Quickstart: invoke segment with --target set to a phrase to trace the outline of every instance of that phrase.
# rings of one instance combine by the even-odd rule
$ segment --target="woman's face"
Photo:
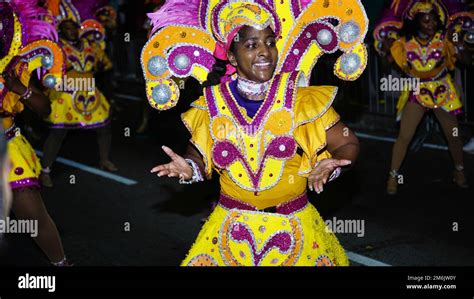
[[[69,41],[77,41],[79,38],[79,28],[77,24],[71,21],[65,21],[61,23],[60,27],[60,31],[61,37]]]
[[[233,50],[228,52],[228,57],[231,64],[236,67],[239,75],[245,79],[260,83],[266,82],[272,78],[278,61],[278,52],[276,46],[276,37],[270,26],[263,30],[258,30],[249,26],[244,26],[239,32],[234,39]]]
[[[432,36],[436,33],[438,25],[436,16],[434,12],[429,12],[431,13],[422,13],[418,23],[419,31],[424,34],[427,35]]]

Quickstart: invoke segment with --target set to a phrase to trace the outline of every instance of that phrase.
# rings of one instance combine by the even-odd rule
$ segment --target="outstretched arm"
[[[185,155],[183,157],[175,153],[168,147],[164,146],[162,147],[164,151],[170,158],[171,162],[154,167],[151,171],[153,173],[157,173],[158,176],[178,177],[183,180],[191,180],[194,174],[193,169],[186,159],[192,160],[197,166],[196,170],[200,172],[202,178],[205,168],[204,163],[198,151],[190,144],[187,148]]]

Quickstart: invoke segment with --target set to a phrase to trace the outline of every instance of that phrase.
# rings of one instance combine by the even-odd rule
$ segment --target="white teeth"
[[[268,66],[271,64],[269,63],[257,63],[254,65],[260,67],[263,66]]]

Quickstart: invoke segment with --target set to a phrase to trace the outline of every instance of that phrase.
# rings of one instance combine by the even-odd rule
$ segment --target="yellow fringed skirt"
[[[289,215],[234,209],[227,209],[219,205],[214,210],[200,232],[195,242],[181,266],[348,266],[349,262],[344,250],[334,234],[326,229],[326,225],[314,206],[308,203],[304,208]]]

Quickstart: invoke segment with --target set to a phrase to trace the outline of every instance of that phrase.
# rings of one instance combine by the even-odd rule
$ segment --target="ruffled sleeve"
[[[181,118],[191,135],[190,141],[198,150],[203,158],[205,166],[205,174],[207,178],[210,178],[212,173],[212,165],[211,152],[213,141],[210,132],[210,120],[206,100],[203,96],[191,104],[192,108],[181,114]]]
[[[457,60],[455,48],[454,44],[446,38],[445,40],[444,55],[446,63],[446,67],[450,70],[454,70],[455,68],[456,60]]]
[[[303,151],[302,156],[302,161],[299,170],[299,174],[303,176],[307,176],[317,161],[331,157],[331,154],[325,150],[326,144],[326,132],[340,120],[340,116],[331,106],[337,92],[337,87],[331,86],[312,86],[298,89],[295,105],[295,115],[296,127],[294,133],[294,137],[300,147]]]
[[[390,50],[392,56],[397,65],[403,70],[405,70],[408,66],[407,62],[405,42],[405,38],[404,37],[394,41]]]

